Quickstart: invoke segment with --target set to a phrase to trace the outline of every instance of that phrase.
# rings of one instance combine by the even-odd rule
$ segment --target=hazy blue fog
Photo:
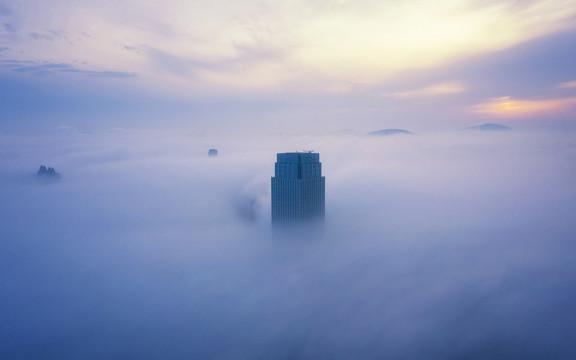
[[[576,359],[576,117],[576,0],[514,1],[499,0],[395,1],[202,1],[74,0],[28,1],[0,0],[0,360],[251,359],[355,360]],[[319,151],[326,180],[326,233],[322,239],[279,239],[270,233],[270,183],[277,152]],[[499,133],[459,129],[495,122],[513,129]],[[367,132],[404,128],[415,135],[370,137]],[[39,166],[54,167],[61,179],[36,178]],[[218,158],[208,158],[209,148],[219,149]]]
[[[569,133],[513,131],[504,133],[457,132],[399,137],[325,136],[241,138],[200,136],[192,133],[116,130],[84,134],[67,128],[43,136],[0,135],[0,359],[561,359],[576,358],[576,242],[576,139]],[[275,240],[269,233],[269,185],[277,152],[309,149],[319,152],[326,181],[326,234],[324,239]],[[34,176],[39,165],[52,166],[63,175],[59,183],[43,183]],[[249,222],[242,213],[248,200],[257,199],[257,221]],[[218,158],[207,158],[208,148],[220,149]]]

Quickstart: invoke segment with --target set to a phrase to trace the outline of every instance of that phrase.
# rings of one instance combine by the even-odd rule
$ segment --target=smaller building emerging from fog
[[[278,153],[275,165],[275,176],[271,178],[272,202],[272,224],[275,229],[296,229],[315,224],[323,223],[325,212],[325,179],[322,175],[321,166],[318,153],[308,152],[293,152],[291,153]]]
[[[214,157],[218,156],[218,150],[216,149],[209,149],[208,154],[209,157]]]
[[[37,172],[37,178],[41,179],[52,180],[59,180],[61,176],[58,172],[56,172],[54,168],[41,165],[38,171]]]

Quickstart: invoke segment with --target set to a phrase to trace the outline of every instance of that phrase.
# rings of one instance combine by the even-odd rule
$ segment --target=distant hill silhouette
[[[401,129],[382,129],[384,130],[380,130],[369,132],[368,135],[371,136],[383,136],[402,135],[412,135],[414,134],[409,131]]]
[[[464,128],[467,130],[486,131],[507,131],[512,129],[510,127],[499,124],[493,124],[487,123],[489,124],[484,124],[476,126]]]
[[[56,172],[54,168],[41,165],[37,173],[37,177],[41,179],[57,180],[60,179],[61,175],[57,172]]]

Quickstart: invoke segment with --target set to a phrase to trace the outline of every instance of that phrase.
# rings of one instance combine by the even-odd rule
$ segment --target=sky
[[[576,186],[576,1],[417,0],[363,1],[178,1],[106,0],[0,1],[0,359],[206,359],[229,360],[254,359],[550,359],[576,359]],[[270,184],[277,152],[318,151],[326,184],[325,236],[278,238],[270,230]],[[367,136],[369,131],[404,128],[413,135]],[[35,175],[41,165],[54,168],[62,177],[50,180]],[[483,124],[504,124],[509,130],[466,129]],[[219,149],[218,157],[207,157],[210,148]]]
[[[419,132],[460,128],[479,122],[507,121],[520,126],[547,126],[572,127],[576,98],[575,2],[571,0],[525,1],[467,0],[417,1],[290,1],[286,2],[248,1],[231,5],[229,1],[196,2],[171,0],[157,4],[141,1],[16,1],[0,2],[0,61],[2,120],[5,130],[74,126],[88,130],[112,127],[180,127],[240,131],[245,127],[297,132],[324,131],[352,128],[367,131],[385,127],[410,128]]]

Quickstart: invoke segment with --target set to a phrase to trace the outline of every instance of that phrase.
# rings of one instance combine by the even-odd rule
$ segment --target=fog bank
[[[115,129],[107,132],[84,134],[69,130],[38,136],[0,135],[0,357],[10,359],[191,359],[487,359],[573,359],[576,355],[576,315],[573,306],[576,295],[576,206],[576,143],[573,134],[513,131],[494,134],[459,132],[379,138],[349,135],[241,138]],[[270,182],[277,152],[312,150],[319,152],[326,181],[326,235],[320,239],[277,239],[270,232]],[[39,165],[52,166],[63,175],[58,183],[45,183],[34,177]],[[256,217],[245,217],[246,202],[254,201]],[[219,157],[208,158],[208,148],[218,148]]]

